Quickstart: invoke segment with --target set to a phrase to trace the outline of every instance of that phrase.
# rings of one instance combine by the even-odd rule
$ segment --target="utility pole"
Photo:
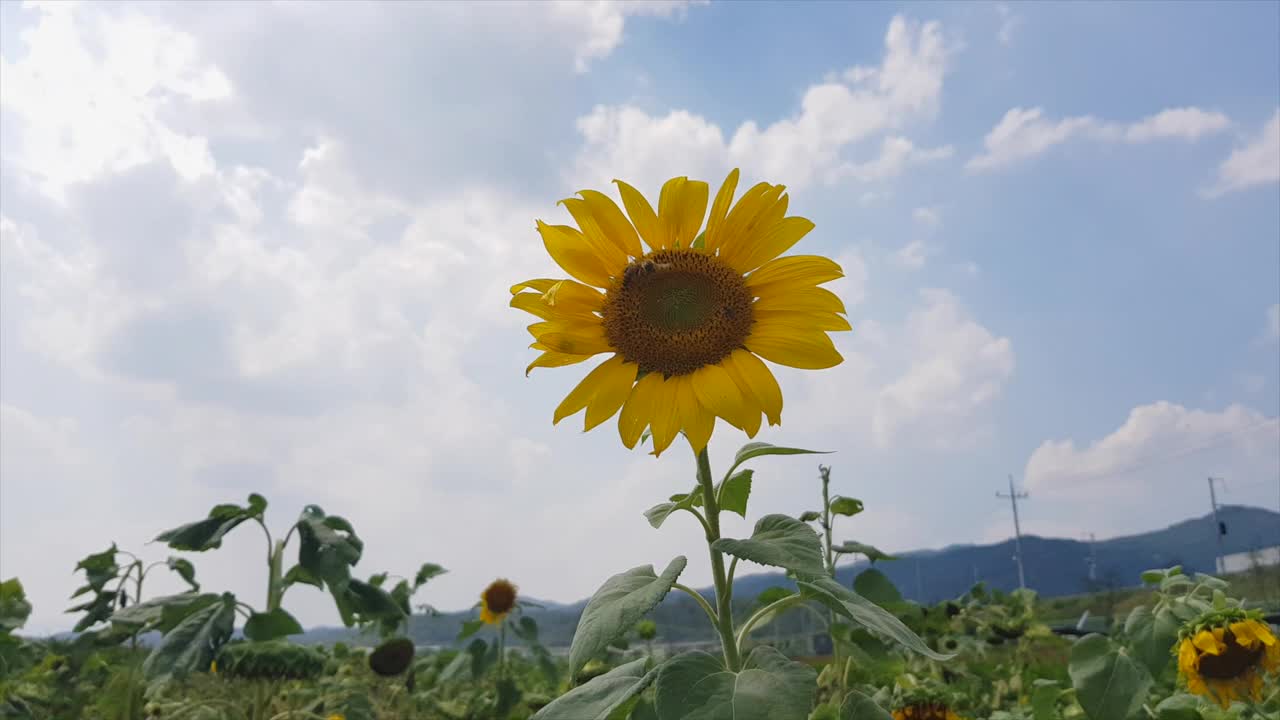
[[[1220,478],[1209,477],[1208,481],[1210,493],[1213,516],[1214,532],[1216,536],[1217,544],[1217,552],[1215,556],[1215,572],[1220,575],[1223,574],[1223,537],[1225,534],[1225,527],[1219,518],[1217,501],[1216,503],[1215,480],[1221,482]]]
[[[1096,556],[1095,537],[1093,533],[1089,533],[1089,546],[1090,552],[1089,557],[1086,561],[1088,565],[1088,575],[1091,583],[1096,582],[1097,576],[1097,565]]]
[[[1021,535],[1017,504],[1017,499],[1024,499],[1028,497],[1027,492],[1016,492],[1014,489],[1012,475],[1008,475],[1009,491],[1008,495],[999,492],[995,493],[998,498],[1010,498],[1015,527],[1015,559],[1018,570],[1019,586],[1021,590],[1026,588],[1025,577],[1021,544]]]

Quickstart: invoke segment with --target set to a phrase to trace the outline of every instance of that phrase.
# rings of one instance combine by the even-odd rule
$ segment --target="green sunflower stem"
[[[732,598],[732,589],[726,573],[723,554],[710,547],[720,536],[719,513],[708,453],[705,448],[697,454],[698,479],[703,492],[707,524],[707,538],[716,593],[717,613],[716,628],[720,636],[726,667],[731,671],[737,672],[741,667],[739,651],[734,633],[734,626],[731,606]]]

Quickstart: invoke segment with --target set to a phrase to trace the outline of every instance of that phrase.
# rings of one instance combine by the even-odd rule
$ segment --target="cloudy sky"
[[[552,274],[533,221],[566,222],[556,200],[620,177],[650,193],[675,174],[719,182],[730,167],[790,187],[792,210],[818,225],[798,250],[838,257],[848,275],[836,283],[856,331],[836,338],[846,363],[828,372],[777,371],[787,400],[783,426],[762,431],[763,441],[831,450],[837,490],[864,499],[868,509],[841,534],[895,550],[1004,539],[1012,531],[1007,505],[993,496],[1010,474],[1029,491],[1023,529],[1040,535],[1105,537],[1156,528],[1208,510],[1207,475],[1225,477],[1222,501],[1276,507],[1280,497],[1280,7],[1273,3],[1141,4],[391,3],[0,4],[0,576],[20,576],[36,604],[30,630],[64,630],[75,560],[113,542],[151,559],[166,556],[154,535],[256,490],[270,499],[269,523],[285,529],[308,502],[349,518],[368,545],[359,571],[407,574],[426,560],[451,569],[418,598],[446,609],[467,607],[492,577],[510,576],[528,595],[567,602],[588,595],[613,571],[689,555],[688,584],[710,582],[697,524],[679,518],[654,532],[640,512],[692,482],[688,454],[627,452],[610,426],[584,436],[573,421],[552,428],[551,409],[582,375],[582,366],[525,373],[528,317],[506,306],[510,284]],[[208,589],[232,589],[254,604],[266,593],[263,536],[247,525],[196,563]],[[818,489],[815,459],[780,458],[759,463],[750,515],[808,510]],[[306,624],[337,622],[326,597],[301,587],[285,601]],[[711,446],[719,468],[745,438],[721,428]],[[725,534],[746,535],[751,523],[730,518]]]

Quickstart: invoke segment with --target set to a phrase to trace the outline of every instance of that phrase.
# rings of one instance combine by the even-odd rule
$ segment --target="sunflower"
[[[944,703],[915,703],[903,706],[893,711],[891,716],[896,720],[960,720],[959,716]]]
[[[1226,710],[1235,699],[1261,701],[1264,673],[1280,673],[1280,644],[1267,624],[1260,622],[1260,614],[1239,609],[1230,609],[1211,613],[1183,627],[1177,647],[1178,669],[1190,693],[1211,698]]]
[[[481,620],[487,624],[498,624],[516,607],[517,589],[514,585],[505,579],[498,579],[491,583],[481,594]]]
[[[541,354],[526,368],[567,366],[603,353],[610,356],[586,375],[554,411],[554,423],[585,409],[586,431],[617,415],[623,445],[633,449],[647,427],[652,433],[655,456],[664,452],[681,430],[697,453],[707,446],[717,417],[755,437],[763,415],[771,425],[780,425],[783,400],[779,384],[763,360],[803,369],[829,368],[843,361],[827,333],[851,329],[839,297],[819,285],[843,276],[840,266],[826,257],[807,255],[780,257],[815,226],[809,219],[786,216],[788,201],[784,186],[758,183],[733,203],[739,174],[736,168],[728,175],[707,212],[709,185],[678,176],[662,185],[657,212],[635,188],[615,179],[626,213],[606,195],[590,189],[562,201],[578,227],[536,223],[549,255],[574,279],[534,279],[513,286],[511,305],[541,319],[528,327]]]

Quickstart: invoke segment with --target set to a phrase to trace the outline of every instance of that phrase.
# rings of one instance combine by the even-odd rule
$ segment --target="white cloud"
[[[1226,129],[1231,123],[1225,115],[1192,107],[1167,109],[1128,125],[1106,122],[1089,115],[1068,117],[1055,121],[1045,117],[1042,108],[1026,108],[1016,107],[1009,110],[984,138],[984,152],[971,158],[965,167],[972,172],[988,171],[1006,167],[1042,154],[1055,146],[1075,138],[1082,137],[1098,141],[1139,143],[1162,139],[1196,140],[1205,135]]]
[[[1262,185],[1280,182],[1280,110],[1279,108],[1258,135],[1246,145],[1233,151],[1218,167],[1217,178],[1213,185],[1201,192],[1205,197],[1213,197]]]
[[[843,159],[842,152],[877,134],[898,128],[913,119],[930,119],[936,113],[950,50],[944,44],[941,26],[935,22],[913,23],[898,15],[891,22],[885,37],[885,52],[879,67],[856,67],[805,90],[798,113],[762,128],[754,121],[743,122],[731,135],[701,116],[679,109],[659,117],[630,106],[598,106],[577,124],[586,144],[571,174],[577,184],[602,183],[619,176],[640,187],[655,187],[669,176],[669,169],[677,165],[692,177],[721,178],[731,165],[752,169],[750,173],[798,188],[818,180],[834,182],[845,177],[868,181],[893,177],[912,164],[949,157],[951,148],[919,149],[904,137],[885,137],[875,158],[860,162]]]
[[[591,61],[607,57],[622,41],[626,16],[650,16],[666,18],[681,18],[691,4],[708,4],[708,0],[625,0],[618,2],[607,0],[553,0],[552,13],[577,30],[582,36],[575,53],[575,69],[579,72],[587,72]]]
[[[913,240],[893,253],[890,259],[894,264],[907,269],[915,270],[923,267],[931,253],[931,249],[922,240]]]
[[[1133,408],[1124,423],[1110,434],[1082,446],[1070,439],[1045,441],[1031,454],[1025,469],[1026,486],[1034,498],[1040,498],[1047,519],[1077,512],[1088,512],[1087,528],[1102,533],[1140,532],[1164,524],[1160,519],[1133,512],[1134,507],[1158,497],[1174,518],[1206,513],[1208,501],[1205,477],[1226,477],[1228,485],[1239,489],[1233,496],[1219,496],[1219,502],[1251,503],[1268,506],[1275,502],[1275,480],[1280,474],[1280,420],[1239,405],[1231,405],[1220,411],[1201,410],[1163,401]]]
[[[1000,17],[1001,21],[997,34],[998,39],[1002,45],[1007,46],[1011,45],[1014,37],[1015,32],[1022,22],[1022,18],[1013,12],[1007,4],[1002,3],[998,3],[995,7]]]
[[[1009,339],[997,337],[970,317],[954,295],[945,290],[925,290],[920,294],[925,305],[909,314],[906,325],[905,338],[912,360],[905,372],[880,390],[876,399],[872,427],[877,445],[886,447],[906,435],[931,438],[931,442],[944,447],[962,446],[978,439],[987,430],[972,423],[974,416],[997,398],[1014,369],[1014,353]]]
[[[912,212],[912,217],[914,221],[924,227],[931,229],[935,229],[940,226],[941,222],[940,213],[936,207],[917,207]]]

